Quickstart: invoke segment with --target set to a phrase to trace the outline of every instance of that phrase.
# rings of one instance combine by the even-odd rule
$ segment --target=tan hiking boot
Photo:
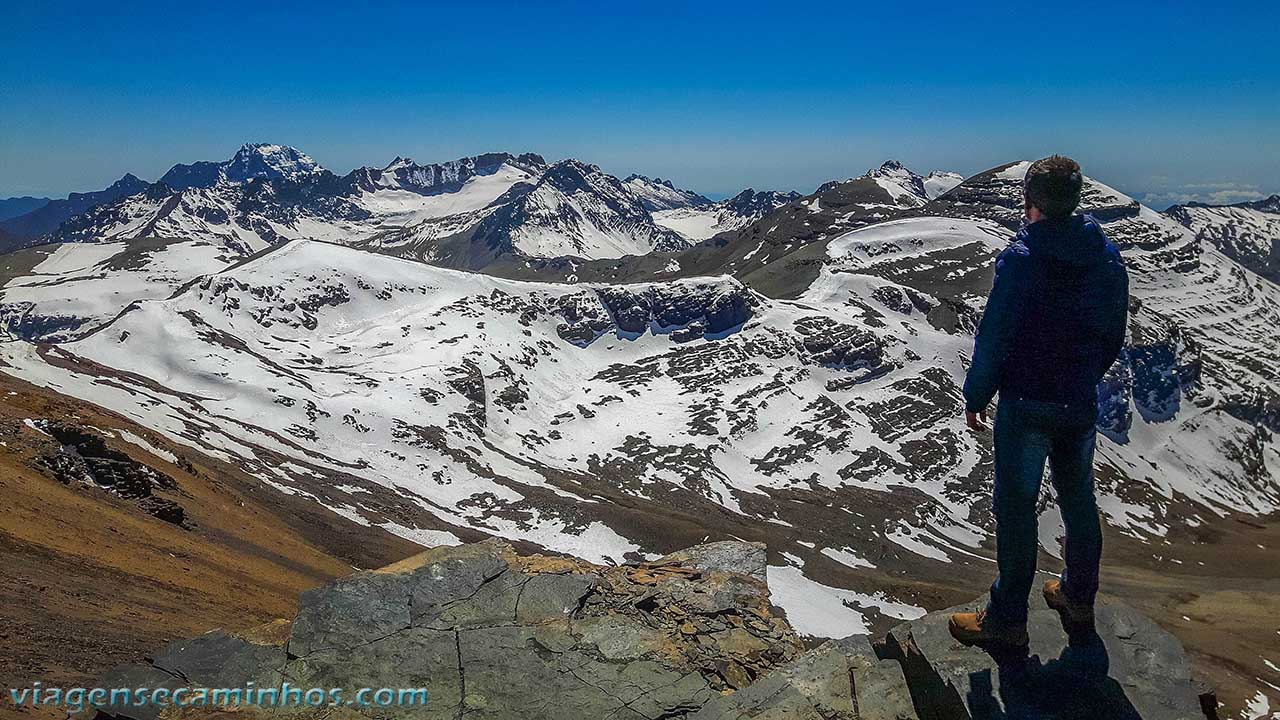
[[[1069,634],[1094,632],[1094,610],[1092,604],[1087,604],[1074,601],[1067,597],[1059,580],[1048,580],[1043,587],[1043,593],[1047,606],[1058,612],[1064,630]]]
[[[960,643],[969,646],[1014,648],[1026,648],[1029,644],[1029,638],[1025,624],[1005,625],[992,620],[985,609],[975,613],[955,613],[949,617],[949,632]]]

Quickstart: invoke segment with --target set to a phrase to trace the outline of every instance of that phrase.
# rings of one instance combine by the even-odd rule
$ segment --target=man
[[[987,607],[980,612],[952,614],[949,627],[954,638],[967,645],[1025,647],[1029,593],[1035,576],[1038,549],[1037,500],[1047,459],[1066,531],[1063,581],[1051,580],[1043,587],[1044,600],[1059,613],[1067,633],[1091,632],[1102,541],[1094,490],[1093,462],[1097,406],[1096,385],[1122,349],[1126,326],[1128,279],[1121,256],[1092,217],[1076,213],[1084,180],[1076,161],[1055,155],[1032,163],[1023,182],[1027,224],[997,259],[994,285],[977,334],[972,362],[964,386],[967,424],[975,431],[986,431],[986,408],[998,390],[1000,396],[994,426],[994,494],[998,571]]]

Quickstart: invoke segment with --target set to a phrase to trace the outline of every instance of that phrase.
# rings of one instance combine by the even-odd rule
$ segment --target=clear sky
[[[384,165],[399,153],[426,163],[495,150],[581,158],[612,172],[658,175],[707,194],[722,195],[745,187],[811,190],[823,181],[856,175],[892,156],[921,172],[938,167],[968,174],[1011,160],[1061,152],[1078,157],[1088,174],[1160,206],[1187,196],[1233,201],[1280,190],[1280,3],[1272,2],[891,2],[553,2],[276,3],[224,1],[204,3],[5,3],[0,19],[0,197],[102,188],[128,170],[151,181],[176,162],[228,158],[244,141],[290,143],[339,174],[359,165]]]

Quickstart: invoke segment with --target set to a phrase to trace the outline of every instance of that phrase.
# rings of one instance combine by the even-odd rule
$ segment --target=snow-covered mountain
[[[516,279],[607,282],[643,281],[657,277],[668,279],[724,274],[733,276],[770,295],[793,298],[804,292],[817,277],[828,241],[854,229],[922,212],[919,196],[900,193],[901,187],[868,175],[825,183],[810,195],[747,192],[709,208],[655,212],[655,220],[689,236],[706,238],[687,250],[673,254],[637,256],[615,260],[565,262],[557,259],[490,265],[484,271]],[[716,225],[723,207],[731,204],[729,228],[724,231]]]
[[[299,150],[281,145],[256,143],[243,145],[229,160],[174,165],[155,185],[141,183],[59,221],[47,239],[52,242],[193,241],[245,256],[272,244],[302,239],[324,240],[449,267],[472,269],[518,267],[523,259],[572,258],[572,263],[682,251],[720,233],[743,231],[801,198],[798,193],[748,190],[718,203],[664,180],[632,175],[621,181],[596,166],[571,159],[551,164],[536,154],[493,153],[426,165],[399,156],[383,168],[361,167],[339,178]],[[953,182],[951,175],[935,173],[924,179],[891,160],[865,176],[883,191],[882,208],[916,208]]]
[[[96,207],[65,222],[49,237],[52,242],[98,242],[109,240],[157,238],[199,240],[245,244],[270,243],[305,237],[342,241],[374,232],[380,218],[357,202],[341,179],[324,170],[299,181],[256,179],[245,182],[218,181],[207,187],[197,185],[175,189],[160,181],[140,192]]]
[[[255,179],[301,181],[324,172],[323,168],[310,157],[297,149],[284,145],[260,143],[249,143],[242,146],[229,161],[221,162],[204,161],[191,164],[179,164],[174,166],[159,181],[176,191],[191,188],[209,188],[223,182],[240,183]]]
[[[392,232],[377,235],[359,246],[399,257],[409,258],[444,266],[475,270],[486,269],[501,258],[513,259],[517,265],[530,258],[570,258],[570,262],[679,250],[691,244],[686,238],[656,223],[641,197],[630,191],[629,185],[602,171],[598,166],[567,159],[549,166],[538,177],[511,185],[508,190],[490,204],[475,211],[439,217]]]
[[[963,181],[964,177],[956,173],[944,171],[932,171],[926,176],[921,176],[904,166],[901,162],[892,159],[883,163],[880,167],[869,170],[865,176],[874,180],[889,194],[895,204],[921,206],[947,192]]]
[[[720,233],[740,229],[802,196],[796,191],[758,191],[748,188],[735,196],[719,202],[665,209],[654,212],[654,221],[661,225],[675,231],[692,240],[704,240]]]
[[[11,332],[25,339],[61,342],[93,329],[135,301],[167,296],[198,275],[216,272],[276,244],[299,239],[320,239],[449,266],[480,268],[504,255],[522,258],[539,256],[612,257],[678,250],[690,245],[686,238],[655,223],[641,196],[597,167],[571,160],[548,166],[540,156],[492,153],[429,166],[399,157],[384,168],[360,168],[341,178],[309,162],[305,155],[278,146],[245,145],[227,162],[177,166],[165,176],[181,189],[160,182],[145,187],[143,191],[91,209],[63,223],[53,238],[61,242],[9,257],[10,264],[23,270],[0,287],[0,322]]]
[[[144,238],[105,240],[101,242],[73,242],[39,246],[0,257],[0,265],[8,276],[0,290],[0,329],[29,341],[63,342],[102,326],[136,301],[167,298],[198,276],[220,271],[269,246],[255,239],[247,243],[198,240],[166,240]]]
[[[569,255],[588,259],[677,249],[687,246],[688,240],[655,222],[648,208],[660,202],[698,204],[706,198],[637,176],[623,182],[591,165],[569,159],[549,166],[539,155],[493,153],[427,166],[399,157],[383,168],[362,167],[340,177],[322,168],[302,152],[286,146],[247,143],[230,160],[174,166],[158,183],[69,219],[49,238],[56,243],[154,238],[204,241],[213,245],[250,247],[299,239],[318,239],[413,256],[446,265],[475,267],[503,254],[530,257]]]
[[[399,157],[384,169],[360,168],[339,178],[294,149],[271,145],[245,145],[229,161],[176,166],[158,183],[137,194],[98,207],[63,224],[52,239],[64,242],[115,239],[165,238],[252,245],[305,238],[350,243],[435,218],[476,212],[488,206],[518,183],[533,181],[546,167],[537,155],[488,154],[425,167]]]
[[[1280,283],[1280,194],[1265,199],[1228,205],[1212,205],[1192,203],[1170,207],[1164,213],[1187,227],[1201,240],[1212,244],[1222,252],[1246,267],[1274,282]]]
[[[3,344],[0,371],[100,404],[179,442],[234,462],[281,492],[312,499],[343,517],[429,544],[453,541],[464,527],[598,560],[644,557],[711,533],[766,540],[789,585],[783,596],[809,598],[841,629],[919,614],[933,589],[990,571],[989,443],[962,427],[960,387],[995,256],[1018,225],[1024,162],[977,175],[921,207],[893,208],[879,177],[835,183],[776,212],[756,234],[727,236],[747,253],[777,253],[750,277],[789,267],[786,238],[765,243],[771,227],[804,228],[805,218],[826,217],[806,251],[815,273],[792,300],[767,296],[728,276],[630,283],[534,283],[450,270],[315,241],[294,241],[140,301],[77,341],[44,349],[18,341]],[[1084,203],[1121,245],[1133,272],[1133,318],[1128,346],[1102,387],[1099,494],[1117,548],[1129,540],[1162,543],[1179,529],[1280,510],[1275,436],[1280,410],[1280,361],[1271,334],[1280,321],[1280,290],[1169,219],[1092,180]],[[648,211],[624,204],[605,175],[581,163],[559,163],[533,183],[516,183],[497,206],[529,215],[497,236],[501,242],[541,242],[515,229],[625,219]],[[126,263],[100,244],[100,258],[49,255],[24,288],[67,268],[90,277]],[[1056,555],[1060,524],[1048,509],[1041,525],[1044,551]],[[141,268],[170,256],[137,248],[129,258]],[[843,231],[833,218],[860,214],[856,226]],[[586,205],[583,196],[612,198],[616,204]],[[482,223],[512,217],[492,210]]]
[[[533,186],[510,194],[511,201],[497,208],[478,225],[474,238],[489,247],[509,249],[531,257],[573,256],[587,258],[605,258],[681,249],[689,244],[680,235],[657,225],[646,206],[645,199],[630,191],[628,186],[596,166],[573,160],[566,160],[551,166]]]
[[[890,160],[860,177],[840,182],[826,183],[812,195],[804,196],[794,192],[756,192],[749,189],[732,198],[706,207],[655,212],[655,221],[696,240],[704,240],[725,232],[746,231],[754,236],[786,237],[793,248],[798,238],[810,243],[832,226],[851,229],[867,222],[886,219],[898,211],[918,208],[962,182],[964,177],[954,173],[936,171],[923,178],[894,160]],[[756,225],[768,226],[763,232]],[[739,244],[731,241],[726,246]]]
[[[956,172],[934,170],[924,177],[923,182],[925,195],[929,200],[933,200],[949,191],[964,181],[964,176]]]
[[[409,158],[396,157],[387,167],[379,169],[365,167],[354,171],[355,184],[366,193],[376,193],[382,190],[400,190],[426,196],[461,193],[465,188],[486,201],[471,201],[466,209],[479,209],[501,195],[516,182],[527,181],[545,171],[548,163],[537,154],[524,154],[517,157],[504,153],[489,153],[442,163],[422,165]],[[479,193],[478,184],[493,186],[489,192]],[[485,178],[490,180],[486,183],[475,182]]]
[[[648,210],[656,211],[704,207],[713,204],[711,200],[695,192],[678,188],[669,180],[658,178],[651,178],[633,173],[623,181],[630,191],[637,196]]]

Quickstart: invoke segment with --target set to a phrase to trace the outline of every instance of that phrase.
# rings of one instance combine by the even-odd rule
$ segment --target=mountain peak
[[[127,173],[108,187],[109,189],[118,190],[130,190],[135,191],[145,187],[150,184],[131,173]]]
[[[735,196],[723,202],[724,206],[743,216],[756,216],[773,210],[787,203],[802,197],[797,191],[756,191],[752,188],[747,188]]]
[[[290,146],[264,143],[245,143],[236,153],[229,162],[223,166],[223,175],[229,180],[237,182],[257,178],[296,180],[319,172],[324,169],[308,155]]]
[[[180,190],[194,187],[209,188],[222,181],[243,182],[256,178],[297,180],[325,172],[323,168],[306,154],[290,146],[264,143],[244,143],[230,159],[222,162],[206,161],[175,165],[159,180],[173,189]]]
[[[598,166],[571,158],[559,161],[549,166],[539,182],[549,184],[568,194],[592,186],[592,178],[598,178],[605,182],[611,181],[615,183],[619,182],[610,176],[605,176],[602,170]]]
[[[556,171],[565,172],[576,172],[584,174],[590,174],[602,172],[599,166],[572,158],[568,158],[552,164],[548,169],[548,172]]]
[[[655,185],[659,185],[671,189],[676,189],[672,181],[667,179],[663,179],[659,177],[649,177],[644,175],[633,173],[624,179],[624,183],[631,183],[634,181],[638,181]]]
[[[868,171],[864,176],[874,180],[887,192],[894,203],[898,205],[917,206],[921,205],[929,199],[923,178],[919,175],[906,167],[898,160],[888,159],[878,168]]]

